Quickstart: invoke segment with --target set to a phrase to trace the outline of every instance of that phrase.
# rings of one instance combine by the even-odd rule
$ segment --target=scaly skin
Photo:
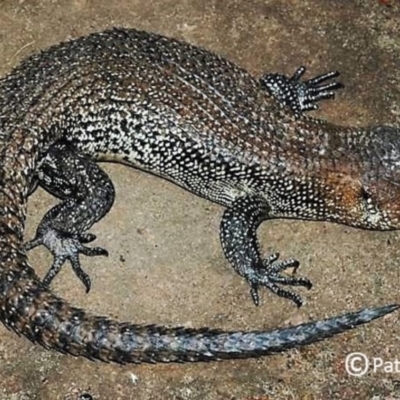
[[[224,332],[207,329],[191,329],[133,325],[91,315],[58,298],[43,284],[29,265],[23,244],[27,197],[49,148],[60,140],[78,153],[95,160],[118,161],[162,176],[205,198],[228,207],[233,217],[225,223],[225,249],[230,260],[230,233],[246,231],[248,221],[252,220],[251,230],[262,220],[273,217],[285,217],[334,221],[371,229],[394,229],[399,227],[399,207],[392,199],[398,195],[396,164],[398,151],[398,131],[390,128],[359,130],[339,127],[294,114],[261,89],[259,82],[245,71],[220,57],[180,42],[133,30],[114,30],[62,44],[27,59],[0,82],[0,319],[6,326],[47,348],[104,361],[133,362],[205,361],[218,359],[256,357],[321,340],[396,310],[396,305],[362,311],[272,332]],[[242,227],[231,228],[244,203],[243,198],[252,198],[250,205],[260,204],[266,209],[261,214],[256,206]],[[252,285],[254,297],[258,284],[246,277]],[[258,248],[256,242],[252,248],[258,261]]]

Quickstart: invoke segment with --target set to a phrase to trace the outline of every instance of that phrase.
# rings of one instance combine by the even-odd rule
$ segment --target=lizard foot
[[[81,243],[87,243],[93,241],[96,237],[95,235],[88,233],[81,234],[77,237],[67,236],[53,229],[49,228],[45,233],[37,235],[34,239],[25,243],[24,250],[28,251],[38,246],[43,245],[53,254],[53,262],[49,270],[43,280],[43,285],[48,286],[54,278],[60,271],[64,263],[68,260],[70,261],[72,268],[76,275],[84,285],[87,293],[91,290],[91,280],[88,274],[82,270],[79,258],[79,254],[90,256],[108,256],[108,252],[104,248],[98,247],[88,248]]]
[[[275,253],[263,258],[260,253],[260,248],[256,232],[261,222],[269,217],[270,207],[266,199],[258,196],[244,196],[237,199],[225,211],[221,221],[220,234],[221,243],[225,256],[239,275],[246,279],[251,288],[250,292],[255,306],[259,305],[259,299],[258,288],[266,287],[278,296],[292,300],[299,308],[303,302],[300,296],[290,291],[282,289],[279,285],[302,286],[309,289],[313,286],[308,279],[295,277],[281,273],[292,267],[296,273],[300,263],[294,259],[278,261],[279,254]]]
[[[292,77],[288,77],[280,74],[266,74],[260,78],[260,84],[270,92],[277,100],[291,108],[294,112],[299,114],[303,112],[318,109],[318,103],[320,100],[333,99],[335,95],[334,91],[344,87],[340,82],[334,81],[327,83],[325,82],[335,78],[341,74],[337,71],[332,71],[315,77],[306,81],[300,81],[301,78],[304,74],[307,68],[303,67],[298,68]]]
[[[298,307],[302,306],[303,302],[302,298],[296,293],[281,288],[276,284],[295,286],[302,286],[311,289],[312,285],[311,281],[306,278],[298,278],[287,275],[283,275],[280,273],[290,268],[293,268],[295,274],[299,266],[299,262],[294,259],[289,259],[277,262],[280,253],[273,253],[263,260],[261,267],[246,272],[245,277],[251,288],[250,292],[253,302],[257,307],[260,303],[258,291],[260,286],[266,287],[280,297],[286,298],[294,302]]]

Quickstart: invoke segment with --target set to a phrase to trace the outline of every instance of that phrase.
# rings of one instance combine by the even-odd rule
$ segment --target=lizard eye
[[[371,198],[370,194],[367,191],[364,187],[361,187],[360,194],[361,198],[366,201],[370,200]]]

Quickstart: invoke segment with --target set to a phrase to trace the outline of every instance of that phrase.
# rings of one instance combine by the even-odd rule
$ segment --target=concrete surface
[[[139,323],[177,324],[196,327],[207,326],[228,329],[271,328],[325,317],[358,308],[400,301],[398,290],[400,259],[399,234],[360,231],[332,224],[279,221],[265,223],[259,232],[265,250],[281,251],[282,257],[296,256],[302,263],[300,273],[311,278],[316,286],[310,292],[301,291],[308,303],[300,310],[267,292],[262,292],[262,305],[256,309],[251,303],[246,285],[231,269],[223,257],[218,238],[218,230],[222,209],[161,180],[121,166],[106,165],[117,188],[117,201],[111,213],[91,230],[99,236],[96,244],[109,248],[110,258],[83,259],[83,266],[93,279],[93,290],[88,296],[69,268],[64,269],[53,285],[55,291],[76,304],[90,310]],[[137,27],[184,39],[222,54],[257,74],[267,70],[292,73],[297,66],[305,64],[312,74],[339,68],[346,87],[335,102],[326,103],[318,115],[340,124],[394,123],[400,116],[400,12],[399,1],[257,0],[123,0],[116,2],[101,0],[1,0],[0,5],[0,76],[7,72],[25,56],[60,41],[113,26]],[[244,399],[400,399],[400,373],[369,373],[362,378],[348,377],[344,365],[346,355],[357,350],[388,361],[400,358],[398,314],[329,341],[283,354],[257,360],[190,365],[109,365],[61,355],[40,348],[0,326],[0,399],[77,399],[84,393],[90,393],[94,399]],[[32,237],[35,227],[54,200],[40,190],[30,200],[27,238]],[[41,249],[32,252],[30,259],[40,275],[44,275],[51,261],[48,251]]]

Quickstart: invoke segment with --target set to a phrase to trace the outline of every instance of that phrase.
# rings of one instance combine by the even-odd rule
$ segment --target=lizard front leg
[[[110,209],[113,203],[115,194],[113,185],[109,177],[96,163],[92,162],[82,155],[78,154],[65,143],[57,143],[49,149],[37,172],[36,181],[48,192],[62,200],[60,203],[46,213],[37,229],[35,238],[25,244],[25,250],[29,250],[40,245],[47,247],[54,256],[53,264],[43,280],[44,285],[48,285],[61,269],[65,261],[70,261],[74,272],[86,287],[86,291],[90,291],[91,283],[89,275],[82,270],[79,258],[80,253],[87,256],[108,255],[107,251],[99,247],[90,248],[82,244],[94,241],[95,235],[86,232],[93,224],[101,219]]]
[[[309,289],[313,286],[308,279],[282,275],[281,272],[289,268],[297,269],[299,265],[298,260],[290,259],[278,262],[279,254],[275,253],[264,259],[261,258],[260,252],[260,248],[256,233],[257,229],[261,222],[269,218],[270,208],[266,200],[260,197],[246,196],[238,199],[225,211],[221,222],[220,231],[220,236],[222,247],[226,257],[230,262],[237,273],[246,279],[250,286],[250,292],[255,305],[259,304],[258,288],[262,286],[266,287],[279,296],[290,299],[300,307],[303,301],[299,295],[287,290],[280,288],[277,284],[296,286],[303,286]]]
[[[337,71],[331,71],[305,81],[301,79],[307,69],[303,66],[298,68],[291,78],[281,74],[266,74],[261,77],[259,81],[262,88],[266,89],[273,96],[282,104],[291,108],[294,113],[299,114],[309,111],[318,109],[318,102],[322,100],[331,99],[335,97],[335,91],[344,87],[342,83],[334,80],[328,83],[326,82],[338,77],[341,74]]]

